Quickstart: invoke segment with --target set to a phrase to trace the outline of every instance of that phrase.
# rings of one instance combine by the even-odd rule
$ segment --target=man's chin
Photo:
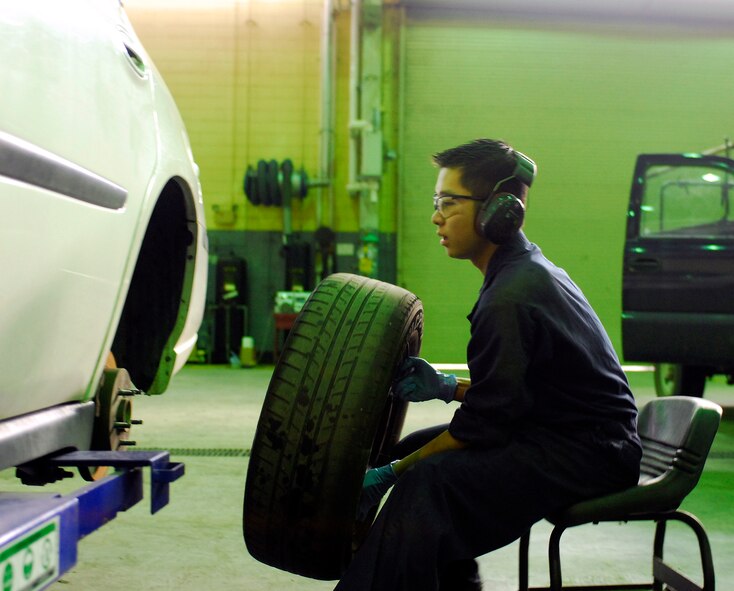
[[[465,253],[464,253],[453,251],[449,248],[446,248],[446,254],[451,258],[462,260],[469,258]]]

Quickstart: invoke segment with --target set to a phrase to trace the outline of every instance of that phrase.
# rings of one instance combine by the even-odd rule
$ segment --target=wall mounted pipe
[[[356,193],[363,191],[366,187],[363,183],[359,183],[357,179],[358,173],[360,138],[360,129],[366,122],[359,121],[360,107],[360,94],[361,58],[361,34],[362,0],[352,0],[351,4],[350,25],[350,42],[349,111],[349,144],[348,177],[347,192]]]
[[[714,26],[718,28],[730,28],[734,23],[734,4],[729,0],[701,0],[694,2],[687,0],[616,0],[612,2],[591,2],[584,0],[516,0],[402,0],[401,4],[408,9],[449,10],[455,12],[461,10],[483,10],[494,15],[512,15],[520,17],[540,19],[557,18],[582,18],[605,22],[611,20],[653,23],[678,23],[686,26],[701,25]]]
[[[321,114],[319,180],[311,185],[319,187],[316,209],[317,228],[324,225],[324,201],[327,201],[328,217],[326,223],[329,227],[333,227],[334,221],[334,192],[333,188],[335,127],[334,100],[335,44],[334,9],[333,0],[324,0],[321,37]]]
[[[349,128],[350,139],[349,170],[347,190],[350,194],[363,196],[368,193],[372,201],[376,201],[375,183],[379,186],[382,176],[383,145],[381,124],[382,108],[381,86],[382,76],[382,9],[381,0],[351,0],[350,62],[349,99]]]

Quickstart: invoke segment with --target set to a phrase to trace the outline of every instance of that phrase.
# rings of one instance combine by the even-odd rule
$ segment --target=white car
[[[172,97],[135,34],[119,0],[0,0],[0,311],[0,469],[21,464],[60,450],[115,449],[129,432],[130,414],[128,372],[136,388],[150,394],[161,394],[194,348],[206,298],[207,241],[200,184],[184,126]]]

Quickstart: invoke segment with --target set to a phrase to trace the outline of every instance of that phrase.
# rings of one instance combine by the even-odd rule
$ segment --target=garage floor
[[[318,591],[332,589],[335,583],[305,579],[258,563],[247,554],[241,534],[241,513],[247,455],[272,367],[249,369],[191,365],[184,368],[163,397],[136,399],[135,415],[146,423],[133,432],[139,447],[169,449],[173,460],[186,463],[186,476],[172,485],[170,505],[154,516],[150,516],[148,492],[142,502],[81,542],[79,563],[51,589],[101,590],[105,585],[144,591],[219,589],[257,591],[293,589]],[[728,408],[728,419],[722,425],[699,486],[682,507],[695,513],[707,528],[713,549],[719,590],[734,589],[734,506],[731,499],[734,486],[734,388],[717,381],[707,389],[706,396]],[[566,583],[641,582],[648,579],[653,530],[649,524],[603,524],[570,530],[563,537],[564,579]],[[479,560],[486,590],[517,589],[517,542]],[[700,579],[694,536],[672,524],[665,556],[685,569],[694,580]],[[454,409],[439,401],[411,405],[405,432],[448,420]],[[531,585],[547,584],[545,546],[550,529],[546,522],[535,526],[531,543]],[[640,405],[653,396],[651,374],[629,374]],[[12,471],[0,471],[0,490],[18,490]],[[69,490],[84,485],[78,477],[63,483],[59,490]]]

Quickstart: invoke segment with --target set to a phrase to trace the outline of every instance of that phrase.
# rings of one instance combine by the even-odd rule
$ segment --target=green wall
[[[720,32],[625,22],[608,25],[591,22],[530,23],[489,17],[486,12],[446,13],[411,11],[405,23],[402,77],[403,93],[399,203],[398,281],[422,298],[427,315],[422,355],[436,362],[464,362],[468,327],[466,319],[483,279],[469,262],[448,259],[439,244],[429,219],[436,172],[429,163],[431,153],[480,136],[505,139],[537,160],[539,173],[530,195],[526,232],[556,264],[565,268],[586,293],[620,352],[621,264],[627,198],[636,154],[647,152],[699,151],[722,143],[734,128],[734,102],[731,97],[730,70],[734,39]]]

